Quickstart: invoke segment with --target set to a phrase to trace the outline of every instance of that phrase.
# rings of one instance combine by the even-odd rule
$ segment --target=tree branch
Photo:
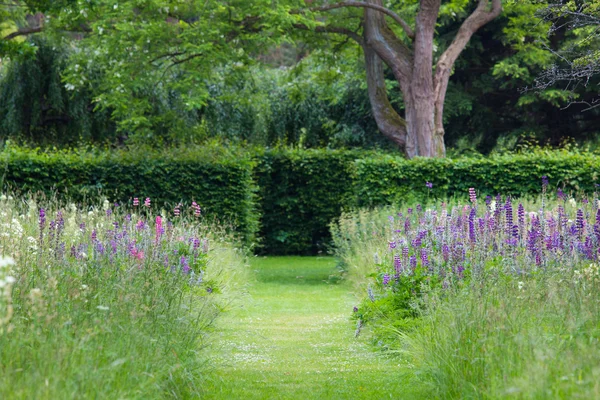
[[[491,10],[490,7],[490,0],[479,0],[479,4],[472,14],[463,22],[452,42],[441,56],[436,65],[434,80],[434,96],[436,104],[436,125],[442,126],[443,105],[450,75],[453,66],[455,62],[464,49],[474,33],[483,26],[499,16],[502,11],[502,0],[491,0]]]
[[[374,118],[380,131],[388,138],[401,147],[405,147],[407,143],[407,133],[406,122],[395,110],[392,106],[388,98],[384,75],[383,63],[381,59],[373,49],[366,45],[364,49],[366,74],[367,78],[368,93]]]
[[[3,40],[10,40],[15,38],[19,36],[26,36],[32,34],[41,32],[43,29],[42,25],[37,27],[29,28],[22,28],[4,37]]]
[[[400,25],[405,32],[409,38],[414,39],[414,32],[410,26],[397,14],[393,11],[383,6],[362,1],[344,1],[328,5],[316,7],[309,8],[310,11],[316,12],[323,11],[327,11],[340,8],[348,8],[352,7],[361,8],[368,8],[376,10],[385,14],[389,16]],[[291,13],[301,13],[301,11],[294,11]]]
[[[344,35],[356,41],[359,45],[364,46],[364,42],[361,36],[355,32],[351,30],[346,28],[329,25],[323,26],[316,26],[314,29],[315,32],[324,33],[335,33]],[[293,28],[304,30],[314,30],[303,24],[293,24]]]

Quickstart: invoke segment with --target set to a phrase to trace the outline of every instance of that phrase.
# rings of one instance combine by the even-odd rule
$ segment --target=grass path
[[[354,324],[349,318],[354,304],[349,285],[345,283],[335,283],[328,277],[335,272],[335,259],[323,257],[274,257],[270,258],[253,258],[252,265],[256,279],[243,306],[223,315],[217,325],[216,342],[211,345],[211,358],[215,367],[204,384],[207,399],[367,399],[406,398],[407,393],[402,394],[402,383],[397,362],[372,351],[362,340],[354,338]]]

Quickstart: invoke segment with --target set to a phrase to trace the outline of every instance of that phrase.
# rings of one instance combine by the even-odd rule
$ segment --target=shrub
[[[549,152],[539,152],[529,154],[513,154],[484,158],[430,159],[421,159],[406,160],[402,158],[387,155],[376,157],[362,157],[354,163],[355,203],[358,207],[418,202],[425,202],[434,198],[443,198],[466,194],[471,186],[476,188],[481,195],[495,195],[499,193],[513,197],[540,194],[540,178],[547,175],[550,184],[549,191],[559,187],[566,191],[582,191],[590,193],[594,191],[600,169],[600,160],[596,155],[589,153],[575,153],[563,151]],[[425,186],[426,181],[433,184],[431,190]]]
[[[0,163],[3,173],[3,186],[14,189],[21,193],[43,193],[48,197],[57,196],[69,201],[82,202],[96,198],[99,193],[121,204],[130,203],[132,198],[139,194],[151,198],[153,205],[171,210],[180,202],[189,203],[195,201],[201,206],[203,215],[210,220],[218,219],[224,224],[233,224],[249,246],[253,243],[258,226],[258,218],[256,212],[256,190],[252,174],[253,162],[242,154],[217,148],[208,147],[175,152],[163,152],[140,150],[135,151],[91,152],[42,152],[17,148],[9,148],[0,154]]]
[[[325,150],[271,150],[259,155],[255,175],[260,190],[261,206],[261,229],[260,234],[263,239],[263,252],[275,254],[310,254],[326,250],[330,240],[329,225],[332,220],[338,217],[343,209],[348,207],[351,196],[352,184],[351,165],[354,160],[366,154],[362,152]]]

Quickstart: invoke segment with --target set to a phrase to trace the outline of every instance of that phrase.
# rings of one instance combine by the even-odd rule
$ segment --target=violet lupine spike
[[[430,263],[428,255],[428,249],[426,248],[422,248],[421,251],[421,255],[420,253],[421,258],[422,266],[427,268],[430,267]]]
[[[448,245],[444,243],[442,246],[442,257],[446,263],[447,261],[448,263],[450,256],[450,250]]]
[[[469,216],[469,238],[472,244],[476,242],[476,238],[474,221],[476,213],[475,207],[472,207]]]
[[[39,223],[40,231],[43,231],[46,225],[46,213],[44,208],[40,208],[39,213]]]
[[[517,211],[517,219],[520,236],[522,236],[525,228],[525,211],[524,207],[522,203],[519,203]]]
[[[184,274],[188,274],[190,271],[189,262],[185,256],[181,256],[180,261],[180,263],[181,269]]]
[[[409,252],[409,248],[407,247],[403,247],[402,252],[402,256],[405,261],[408,260]]]
[[[395,255],[394,258],[394,269],[397,274],[403,273],[402,272],[402,264],[401,259],[399,255]]]
[[[407,217],[405,218],[404,227],[404,233],[408,235],[410,231],[411,227],[411,223],[409,217]]]
[[[506,228],[505,233],[506,231],[507,236],[512,236],[513,230],[513,210],[511,201],[510,197],[507,197],[504,209],[505,209],[505,213],[506,217],[505,219],[506,223]]]
[[[417,265],[417,261],[415,256],[410,256],[409,261],[409,265],[411,270],[414,271]]]
[[[585,227],[583,210],[578,208],[576,216],[576,222],[578,233],[580,237],[584,234],[584,227]]]
[[[548,177],[544,175],[543,177],[542,175],[542,188],[544,192],[548,186],[549,182]]]
[[[385,273],[387,274],[384,274],[382,281],[383,286],[387,286],[390,282],[391,278],[389,274]]]

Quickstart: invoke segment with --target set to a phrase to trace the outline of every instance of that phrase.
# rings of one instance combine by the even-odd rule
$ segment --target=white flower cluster
[[[16,281],[15,278],[10,275],[10,266],[15,264],[13,257],[6,257],[2,256],[0,259],[0,290],[6,287],[10,287]]]

